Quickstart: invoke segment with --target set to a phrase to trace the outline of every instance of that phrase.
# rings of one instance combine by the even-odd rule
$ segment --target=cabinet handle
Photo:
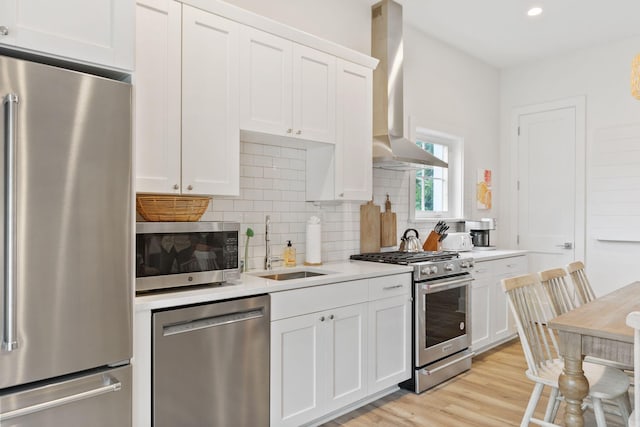
[[[301,130],[297,130],[296,133],[298,135],[299,135],[303,132]]]
[[[329,317],[330,320],[333,320],[334,319],[334,315],[332,313]]]
[[[9,30],[8,27],[4,26],[0,26],[0,36],[5,36],[9,34]]]
[[[187,188],[187,190],[191,191],[192,189],[193,191],[193,186],[192,185],[188,185]]]
[[[321,316],[320,319],[321,322],[324,322],[325,320],[325,316]]]
[[[340,193],[339,196],[340,197],[344,197],[344,193]]]
[[[179,189],[179,185],[178,184],[174,184],[173,187],[174,190],[178,190]]]
[[[289,128],[290,129],[287,129],[286,133],[290,133],[288,134],[292,133],[293,129]]]
[[[404,286],[401,284],[399,285],[395,285],[391,286],[383,287],[383,290],[389,290],[401,288]]]

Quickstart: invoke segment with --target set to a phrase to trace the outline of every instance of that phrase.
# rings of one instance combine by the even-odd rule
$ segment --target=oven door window
[[[136,251],[137,264],[136,277],[160,276],[174,274],[203,272],[237,268],[237,250],[238,232],[209,232],[137,234]]]
[[[426,347],[428,348],[458,337],[466,334],[466,314],[467,306],[466,301],[467,295],[467,286],[462,286],[451,289],[425,294],[426,314]]]

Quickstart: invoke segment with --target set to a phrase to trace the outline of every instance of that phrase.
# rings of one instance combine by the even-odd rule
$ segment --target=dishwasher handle
[[[208,328],[242,322],[254,319],[265,317],[265,307],[259,307],[259,308],[213,316],[191,320],[183,322],[168,324],[162,326],[163,336],[169,336],[184,333],[192,332]]]

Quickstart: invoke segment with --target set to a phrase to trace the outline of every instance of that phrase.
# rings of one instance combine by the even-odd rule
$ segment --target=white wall
[[[626,243],[608,243],[597,241],[592,228],[596,219],[593,207],[593,187],[589,178],[594,166],[592,153],[596,136],[600,130],[640,123],[640,102],[630,97],[630,67],[632,58],[640,51],[640,37],[624,40],[574,52],[562,56],[503,70],[501,76],[501,160],[500,167],[501,173],[500,187],[508,189],[508,177],[511,172],[510,157],[510,148],[514,142],[509,135],[509,127],[513,108],[581,95],[586,95],[586,130],[587,158],[586,171],[587,179],[586,258],[585,263],[596,294],[600,295],[637,279],[640,275],[640,265],[637,261],[640,254],[640,244]],[[514,217],[508,211],[509,203],[502,203],[500,213],[503,224],[502,245],[514,237],[503,233],[510,228],[509,220]],[[504,191],[499,194],[503,202],[508,202],[509,192]],[[626,212],[621,211],[620,221],[625,221]]]
[[[371,8],[367,0],[261,0],[224,0],[229,3],[290,26],[366,54],[370,54],[371,39],[370,34],[371,21],[370,12]]]

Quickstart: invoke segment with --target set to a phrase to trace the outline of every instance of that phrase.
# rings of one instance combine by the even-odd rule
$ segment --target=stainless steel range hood
[[[398,170],[422,169],[426,166],[435,166],[448,167],[447,163],[439,159],[404,137],[403,124],[404,119],[403,106],[403,63],[402,6],[391,0],[384,0],[372,6],[372,55],[381,61],[373,73],[373,167]]]

